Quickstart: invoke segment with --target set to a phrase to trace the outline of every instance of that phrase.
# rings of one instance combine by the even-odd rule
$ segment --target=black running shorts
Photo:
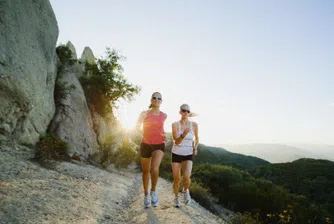
[[[160,150],[164,152],[165,150],[165,145],[164,143],[160,144],[147,144],[142,142],[140,148],[140,153],[141,157],[145,158],[149,158],[152,157],[152,152],[156,150]]]
[[[182,163],[184,161],[188,160],[192,161],[193,160],[193,156],[192,154],[190,155],[179,155],[172,153],[172,163]]]

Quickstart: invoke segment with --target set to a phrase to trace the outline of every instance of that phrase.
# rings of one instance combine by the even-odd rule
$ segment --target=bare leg
[[[182,162],[182,166],[183,182],[183,192],[185,192],[188,188],[189,190],[189,188],[191,181],[190,176],[191,178],[191,174],[193,162],[191,160],[187,160]]]
[[[142,173],[142,178],[144,190],[145,195],[149,194],[148,193],[149,178],[150,172],[151,158],[145,158],[141,157]]]
[[[180,179],[181,179],[180,177],[181,163],[172,163],[173,180],[173,186],[175,197],[177,197],[179,192]]]
[[[159,175],[159,169],[161,161],[164,155],[164,152],[160,150],[156,150],[152,153],[151,170],[151,191],[155,191]]]

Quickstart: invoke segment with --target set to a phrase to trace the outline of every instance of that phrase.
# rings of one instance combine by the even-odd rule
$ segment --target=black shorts
[[[165,145],[164,143],[160,144],[147,144],[142,142],[140,148],[140,153],[141,157],[145,158],[149,158],[152,157],[152,152],[158,150],[160,150],[164,152],[165,150]]]
[[[172,163],[182,163],[184,161],[188,160],[192,161],[193,160],[193,156],[192,154],[190,155],[179,155],[172,153]]]

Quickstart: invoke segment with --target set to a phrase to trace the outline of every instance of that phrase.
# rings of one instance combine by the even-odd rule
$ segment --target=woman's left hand
[[[197,149],[193,148],[193,155],[196,156],[197,156]]]

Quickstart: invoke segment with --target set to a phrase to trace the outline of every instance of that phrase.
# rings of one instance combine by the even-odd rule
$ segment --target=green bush
[[[61,79],[66,68],[73,65],[78,61],[74,59],[72,59],[72,53],[70,49],[66,46],[64,45],[60,45],[56,48],[56,52],[60,61],[60,63],[58,66],[58,70],[55,84],[54,95],[54,99],[56,107],[60,112],[62,112],[67,115],[68,111],[69,108],[70,110],[70,106],[63,103],[62,102],[67,99],[72,90],[73,90],[77,87],[73,84],[69,86],[67,82],[61,81]]]
[[[123,75],[123,68],[120,64],[120,61],[124,59],[124,57],[120,56],[116,50],[112,50],[108,47],[106,53],[107,54],[106,58],[99,59],[93,64],[85,63],[85,71],[86,75],[81,77],[80,81],[83,87],[85,92],[86,98],[89,104],[93,105],[95,110],[104,118],[107,114],[112,112],[112,109],[120,98],[130,101],[132,100],[135,94],[139,93],[140,89],[138,86],[135,86],[127,81]]]
[[[52,134],[48,134],[41,137],[40,140],[37,144],[36,150],[35,157],[40,164],[46,167],[52,168],[56,165],[58,161],[68,161],[69,157],[68,153],[69,151],[69,147],[68,143],[63,141],[59,137]]]
[[[133,144],[128,140],[130,139],[125,139],[124,138],[122,147],[117,150],[114,159],[116,168],[124,168],[126,167],[136,160],[137,156],[137,154]]]
[[[259,220],[258,215],[255,215],[255,216],[248,212],[244,212],[243,214],[238,212],[239,213],[237,213],[229,219],[228,223],[233,224],[260,224],[263,223]]]
[[[66,45],[60,44],[62,45],[57,46],[56,51],[58,58],[59,58],[60,64],[58,67],[58,73],[59,73],[63,72],[66,67],[71,66],[78,62],[78,60],[72,58],[72,52]]]
[[[205,187],[201,184],[199,182],[193,181],[192,182],[190,186],[191,197],[193,198],[200,204],[204,207],[215,213],[216,211],[213,206],[213,200],[211,195],[209,189]]]
[[[115,152],[115,146],[117,143],[117,135],[112,135],[108,137],[106,143],[101,147],[100,148],[98,152],[91,156],[90,156],[89,160],[92,164],[106,168],[111,164],[115,164],[116,169],[117,168],[124,168],[131,164],[132,162],[136,162],[138,156],[137,153],[136,149],[137,145],[121,134],[123,139],[122,145]]]

